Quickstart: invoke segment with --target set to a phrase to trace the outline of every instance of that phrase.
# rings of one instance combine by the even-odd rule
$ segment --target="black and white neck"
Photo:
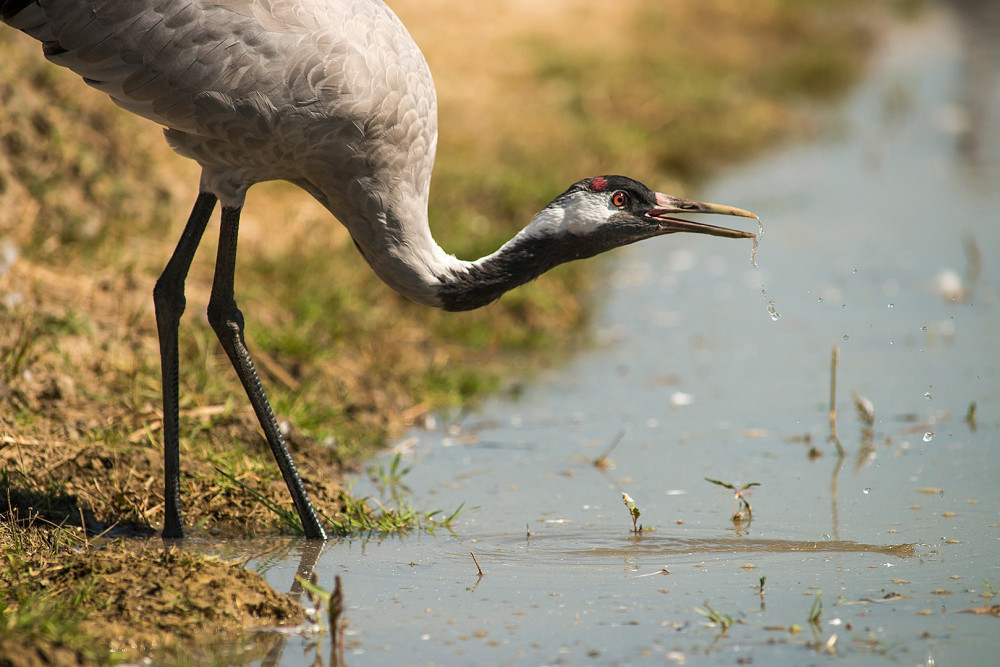
[[[751,233],[673,218],[673,213],[709,213],[753,217],[751,213],[730,207],[692,201],[654,192],[637,181],[621,176],[600,176],[578,181],[538,213],[529,224],[494,253],[473,261],[460,260],[442,250],[431,236],[427,225],[406,225],[387,221],[388,227],[399,233],[387,235],[395,243],[376,249],[368,248],[355,236],[359,249],[382,279],[399,292],[418,302],[452,311],[471,310],[493,302],[506,292],[530,281],[559,264],[588,257],[651,237],[678,232],[702,233],[733,238],[754,238]]]

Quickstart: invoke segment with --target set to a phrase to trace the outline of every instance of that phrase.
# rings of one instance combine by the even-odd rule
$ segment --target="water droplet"
[[[669,400],[671,407],[681,407],[694,404],[695,400],[694,395],[687,393],[678,391],[673,393],[670,397]]]
[[[930,442],[933,438],[935,434],[932,432],[925,432],[925,433],[922,438],[924,442]]]
[[[923,395],[923,397],[927,400],[931,400],[932,398],[932,394],[931,396],[930,392],[925,392]]]
[[[842,338],[845,341],[849,340],[849,335],[845,334],[844,334]]]
[[[820,297],[817,297],[817,302],[822,303],[824,300],[822,296],[818,296]]]
[[[775,303],[773,299],[768,301],[767,309],[771,317],[772,321],[776,321],[780,318],[780,314],[776,310],[774,304]]]
[[[887,307],[891,309],[894,308],[894,303],[889,303]]]
[[[776,321],[780,318],[780,314],[776,311],[774,299],[768,299],[766,308],[772,320],[772,321]],[[761,286],[761,292],[765,299],[767,299],[767,293],[765,288],[763,284]]]
[[[939,491],[939,497],[944,497],[945,493],[945,492],[943,489]]]
[[[853,274],[857,274],[858,273],[858,269],[856,268],[855,267],[852,271]]]
[[[869,488],[865,488],[864,490],[863,488],[863,493],[867,495],[868,494],[870,493],[871,489]]]
[[[762,239],[764,231],[762,223],[758,216],[757,220],[759,229],[758,234],[754,237],[752,242],[751,265],[756,269],[758,266],[756,259],[760,240]]]
[[[928,330],[927,326],[921,326],[920,329],[920,331],[924,331],[924,332]]]

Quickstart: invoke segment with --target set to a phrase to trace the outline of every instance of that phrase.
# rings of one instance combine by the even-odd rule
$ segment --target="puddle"
[[[760,213],[767,231],[753,270],[740,243],[678,236],[632,246],[607,261],[607,297],[596,321],[597,348],[527,387],[517,401],[499,399],[437,431],[413,431],[397,447],[413,470],[405,479],[417,508],[450,511],[465,503],[452,533],[329,543],[320,552],[297,541],[276,542],[274,553],[251,561],[279,591],[291,589],[295,571],[315,568],[322,586],[344,579],[347,624],[343,657],[348,664],[621,663],[647,658],[680,664],[724,661],[790,665],[846,658],[856,662],[986,664],[995,659],[997,618],[957,612],[997,604],[985,582],[1000,589],[1000,456],[1000,268],[993,260],[1000,245],[1000,62],[991,38],[977,42],[978,19],[963,23],[942,8],[892,32],[866,83],[835,112],[836,130],[814,144],[796,147],[730,174],[699,194]],[[290,636],[267,664],[311,664],[317,653],[309,638]],[[829,437],[830,357],[838,344],[837,427],[847,456],[839,461]],[[734,526],[732,493],[704,480],[708,477],[746,485],[754,520]],[[621,494],[627,491],[641,511],[642,534],[635,534]],[[706,624],[707,605],[735,621],[726,633]],[[875,415],[870,429],[856,412],[854,391]],[[818,593],[824,606],[815,626],[808,620]],[[621,435],[603,468],[592,464]],[[355,491],[379,495],[365,478]],[[764,308],[776,299],[780,320]]]

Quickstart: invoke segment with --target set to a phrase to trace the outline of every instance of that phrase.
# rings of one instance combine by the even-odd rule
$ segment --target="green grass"
[[[718,626],[723,633],[727,631],[729,627],[733,624],[734,620],[730,615],[720,612],[712,607],[707,600],[704,604],[704,609],[694,607],[694,611],[707,618],[712,623]]]
[[[30,554],[38,547],[39,534],[26,535],[22,527],[5,520],[0,523],[0,541],[5,545],[0,560],[0,582],[5,590],[0,600],[0,646],[14,647],[47,646],[62,650],[64,659],[68,654],[92,664],[118,661],[95,645],[92,636],[82,627],[81,610],[92,603],[93,577],[83,582],[70,595],[54,597],[48,594],[38,580]],[[57,529],[43,535],[50,549],[76,548],[80,542],[71,532]]]
[[[433,534],[437,528],[448,528],[464,509],[461,505],[450,514],[444,514],[442,510],[417,511],[404,501],[393,507],[386,507],[373,498],[356,498],[349,490],[342,495],[344,510],[335,517],[325,517],[328,523],[333,526],[335,534],[342,536],[355,535],[383,535],[407,533],[417,530]],[[375,510],[371,507],[370,503],[375,504]]]
[[[462,511],[461,505],[449,515],[440,510],[416,510],[406,498],[410,490],[402,481],[412,468],[401,468],[401,456],[397,456],[387,469],[380,469],[375,475],[380,486],[391,497],[392,505],[387,505],[374,498],[358,498],[348,489],[340,495],[341,508],[333,517],[320,509],[319,513],[322,521],[334,536],[342,536],[410,533],[414,531],[433,533],[438,528],[449,528]],[[299,535],[305,535],[300,520],[294,509],[274,502],[264,493],[239,478],[238,474],[220,467],[215,469],[219,478],[213,486],[220,495],[236,490],[251,497],[254,501],[271,513],[277,524],[287,532]],[[255,476],[262,471],[254,471]]]

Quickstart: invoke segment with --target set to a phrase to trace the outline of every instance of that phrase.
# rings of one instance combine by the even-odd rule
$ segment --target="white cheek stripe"
[[[561,200],[561,206],[550,206],[542,210],[522,232],[528,236],[539,237],[556,235],[560,233],[571,233],[575,235],[585,235],[594,231],[601,225],[607,223],[614,210],[610,203],[610,195],[595,196],[594,194],[575,193]]]

